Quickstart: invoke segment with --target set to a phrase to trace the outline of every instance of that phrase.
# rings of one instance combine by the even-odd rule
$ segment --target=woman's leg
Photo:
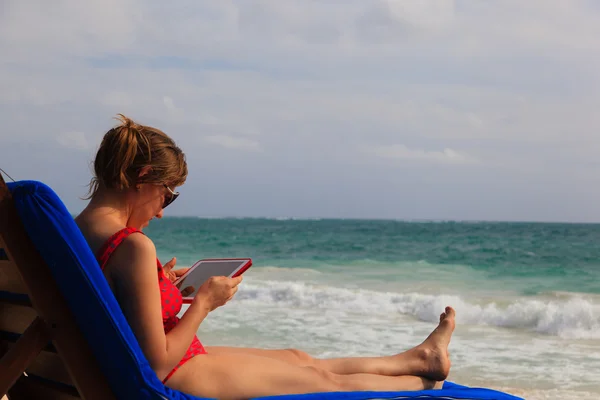
[[[217,355],[209,354],[195,356],[179,368],[167,382],[168,387],[197,396],[224,399],[242,399],[283,394],[293,394],[344,391],[395,391],[433,389],[440,387],[434,382],[417,376],[407,376],[395,377],[367,374],[340,375],[314,367],[301,367],[276,359],[240,353],[225,353]]]
[[[294,349],[280,350],[269,350],[249,348],[223,347],[206,347],[208,353],[215,355],[233,353],[240,353],[272,358],[299,366],[317,367],[341,375],[364,373],[393,376],[415,375],[438,381],[444,381],[449,373],[450,365],[447,349],[455,324],[455,312],[451,307],[447,307],[445,312],[440,316],[440,322],[438,326],[422,344],[405,352],[393,356],[320,359],[313,358],[305,352]]]

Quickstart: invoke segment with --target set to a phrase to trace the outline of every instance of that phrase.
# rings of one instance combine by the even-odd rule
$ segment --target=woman
[[[387,357],[316,359],[298,350],[266,350],[246,348],[212,347],[204,348],[196,336],[199,326],[211,311],[227,303],[235,294],[243,278],[213,277],[200,287],[192,303],[180,320],[177,316],[181,308],[181,294],[172,282],[178,274],[172,270],[174,260],[163,268],[158,260],[153,242],[141,232],[153,217],[162,218],[164,208],[177,198],[176,188],[186,182],[187,168],[184,154],[167,135],[158,129],[138,124],[119,114],[120,124],[106,133],[94,161],[94,175],[90,187],[90,203],[75,220],[94,253],[147,359],[159,378],[169,387],[198,396],[226,399],[237,399],[282,394],[339,391],[381,390],[388,391],[440,388],[450,369],[447,349],[455,324],[455,311],[449,307],[441,314],[439,325],[422,344],[406,352]]]

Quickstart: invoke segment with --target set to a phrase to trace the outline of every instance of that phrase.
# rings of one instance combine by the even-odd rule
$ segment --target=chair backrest
[[[43,260],[27,235],[17,213],[13,199],[0,175],[0,351],[3,355],[0,365],[0,396],[9,391],[11,400],[33,398],[62,399],[85,398],[115,398],[86,341],[76,325],[75,320]]]
[[[19,338],[26,338],[26,330],[36,320],[36,331],[43,332],[35,343],[41,351],[25,369],[29,376],[42,377],[60,384],[74,386],[83,398],[190,399],[195,398],[164,386],[149,365],[134,336],[88,245],[67,209],[55,193],[43,183],[32,181],[22,181],[6,185],[0,176],[0,248],[4,249],[0,254],[0,329],[5,347],[16,347]],[[46,346],[44,339],[50,338],[53,346]]]

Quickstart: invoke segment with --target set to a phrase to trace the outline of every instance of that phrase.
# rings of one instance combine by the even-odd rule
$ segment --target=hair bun
[[[99,148],[94,161],[94,169],[95,175],[90,184],[90,195],[94,194],[99,187],[123,190],[133,187],[138,183],[154,183],[167,182],[177,185],[183,184],[187,176],[187,165],[184,154],[166,134],[158,129],[149,126],[141,125],[120,113],[114,118],[121,122],[106,133]],[[151,171],[143,177],[139,177],[140,169],[150,165]]]

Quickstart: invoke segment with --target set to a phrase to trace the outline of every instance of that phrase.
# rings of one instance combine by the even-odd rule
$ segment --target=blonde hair
[[[90,180],[88,199],[94,196],[99,188],[103,188],[123,190],[142,183],[167,184],[171,186],[181,186],[186,180],[188,171],[184,153],[169,136],[160,130],[152,127],[139,124],[122,114],[118,114],[116,118],[122,123],[109,130],[104,136],[94,161],[94,177]],[[148,173],[139,178],[140,169],[147,166],[151,167]]]

